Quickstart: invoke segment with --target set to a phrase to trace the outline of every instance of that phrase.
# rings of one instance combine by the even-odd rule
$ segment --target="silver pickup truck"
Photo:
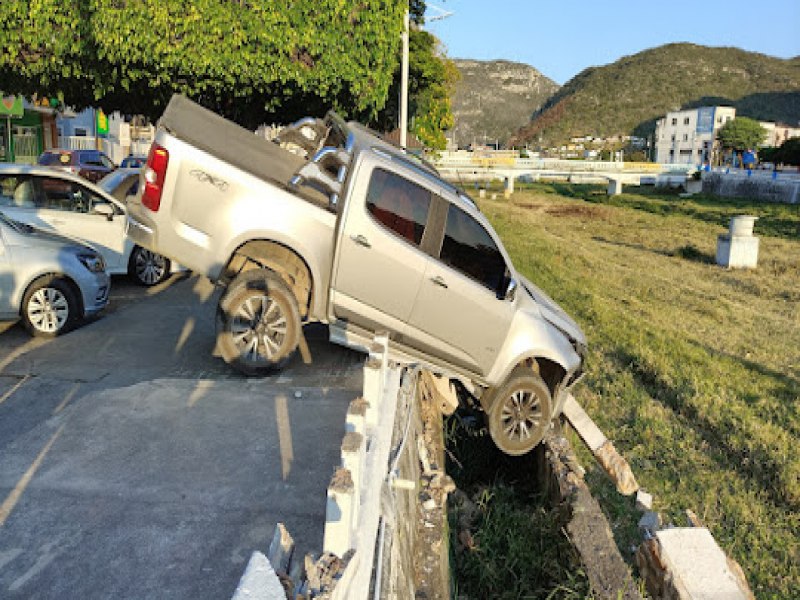
[[[180,96],[173,97],[160,121],[137,196],[129,205],[128,232],[134,241],[226,286],[217,310],[217,340],[225,360],[246,374],[258,374],[280,367],[297,349],[303,322],[316,321],[328,324],[332,342],[366,350],[377,333],[388,333],[391,356],[463,382],[487,414],[489,430],[497,446],[510,455],[524,454],[539,443],[552,419],[560,414],[567,392],[581,376],[586,340],[580,328],[554,301],[516,271],[498,236],[472,200],[439,177],[431,167],[382,140],[366,128],[330,113],[324,120],[306,118],[281,131],[279,143],[269,142]]]

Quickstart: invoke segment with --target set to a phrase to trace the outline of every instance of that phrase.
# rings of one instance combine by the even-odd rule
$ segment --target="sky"
[[[732,46],[781,58],[800,56],[800,0],[695,0],[641,0],[637,1],[615,0],[428,0],[425,28],[442,40],[449,58],[502,59],[529,64],[559,84],[563,84],[587,67],[609,64],[625,56],[668,43],[687,42],[709,46]],[[431,20],[432,16],[443,13],[437,8],[454,14],[439,20]]]

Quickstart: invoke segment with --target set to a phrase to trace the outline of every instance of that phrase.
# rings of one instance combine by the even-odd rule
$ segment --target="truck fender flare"
[[[285,245],[271,240],[250,240],[241,245],[233,254],[225,267],[223,279],[228,282],[241,273],[252,269],[263,268],[270,270],[279,275],[295,296],[301,316],[305,318],[308,314],[313,299],[314,285],[312,274],[305,260],[293,250]]]

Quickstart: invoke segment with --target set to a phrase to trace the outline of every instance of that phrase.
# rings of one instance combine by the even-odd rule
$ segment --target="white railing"
[[[92,150],[97,149],[96,137],[82,136],[59,136],[59,147],[63,149],[86,150]]]

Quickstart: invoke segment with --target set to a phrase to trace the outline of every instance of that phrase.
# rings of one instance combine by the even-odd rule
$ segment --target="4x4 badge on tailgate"
[[[221,191],[225,191],[228,187],[228,183],[221,179],[216,178],[199,169],[195,169],[190,171],[190,175],[196,178],[202,183],[206,182],[210,183],[216,187]]]

